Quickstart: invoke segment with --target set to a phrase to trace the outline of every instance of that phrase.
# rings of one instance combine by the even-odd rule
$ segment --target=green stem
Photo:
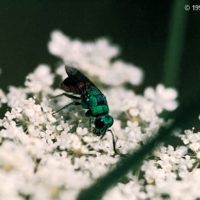
[[[166,86],[168,86],[177,87],[179,82],[179,76],[180,72],[179,71],[180,67],[180,63],[183,50],[184,41],[186,29],[186,20],[187,12],[184,8],[187,2],[187,0],[174,0],[174,5],[173,7],[171,19],[169,27],[170,32],[169,33],[169,37],[166,49],[166,52],[164,60],[164,64],[163,81]]]

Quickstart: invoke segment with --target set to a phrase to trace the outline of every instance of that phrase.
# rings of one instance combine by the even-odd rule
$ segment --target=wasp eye
[[[103,128],[105,124],[104,123],[101,119],[96,119],[95,122],[95,127],[99,129]]]

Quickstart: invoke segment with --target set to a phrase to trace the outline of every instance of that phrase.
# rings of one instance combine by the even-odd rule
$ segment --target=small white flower
[[[155,90],[151,87],[145,89],[144,95],[145,97],[153,102],[154,102],[155,108],[158,113],[160,113],[164,110],[171,111],[175,110],[177,108],[178,104],[176,100],[177,96],[177,92],[175,89],[171,88],[165,88],[163,85],[159,84],[156,88],[156,90]]]
[[[28,75],[26,80],[25,84],[28,88],[30,92],[35,93],[39,93],[37,92],[48,90],[49,88],[49,86],[51,86],[53,82],[53,76],[50,72],[50,68],[46,65],[42,64],[44,65],[39,65],[34,72]]]
[[[119,60],[120,61],[114,61],[116,62],[112,63],[111,67],[106,70],[103,71],[100,77],[99,77],[102,82],[109,85],[113,85],[118,86],[123,84],[127,82],[128,84],[128,82],[134,85],[138,85],[142,82],[143,78],[143,72],[137,67],[133,65],[125,63]]]
[[[194,156],[198,156],[196,157],[198,158],[200,150],[200,132],[196,132],[195,134],[194,129],[190,129],[192,130],[185,130],[185,134],[183,134],[179,135],[179,136],[183,142],[194,154]]]
[[[19,88],[12,86],[10,86],[9,89],[9,93],[7,94],[8,104],[8,105],[12,107],[15,106],[20,105],[21,103],[21,101],[25,100],[27,96],[27,94],[24,88],[18,87]]]

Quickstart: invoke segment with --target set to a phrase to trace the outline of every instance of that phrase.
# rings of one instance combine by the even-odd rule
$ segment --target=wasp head
[[[106,132],[108,128],[112,126],[114,120],[113,119],[110,115],[102,115],[104,116],[100,116],[95,119],[95,134],[101,136],[99,135],[104,135]]]

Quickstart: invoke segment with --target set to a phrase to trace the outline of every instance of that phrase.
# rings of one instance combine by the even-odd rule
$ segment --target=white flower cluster
[[[113,85],[117,86],[122,84],[128,82],[134,85],[139,85],[143,78],[143,74],[142,70],[132,64],[128,64],[120,60],[111,61],[119,55],[119,48],[116,46],[111,46],[107,40],[103,38],[99,39],[94,42],[83,42],[79,40],[72,40],[59,31],[54,31],[51,35],[51,39],[48,45],[49,50],[52,54],[57,56],[62,59],[66,63],[74,63],[83,71],[87,73],[92,77],[96,78],[103,83],[109,85]],[[64,72],[60,67],[57,72],[63,76]]]
[[[65,62],[77,63],[77,66],[89,76],[97,79],[100,88],[107,98],[111,114],[114,118],[114,123],[112,127],[116,142],[116,147],[119,153],[115,156],[112,141],[112,135],[108,132],[102,139],[94,134],[91,129],[90,122],[81,106],[72,106],[56,114],[52,112],[73,101],[66,97],[52,98],[63,92],[58,88],[53,88],[54,78],[61,78],[52,73],[48,65],[39,65],[34,72],[27,76],[24,87],[18,87],[10,86],[7,95],[0,89],[0,104],[7,106],[7,110],[0,122],[0,180],[1,184],[0,191],[0,199],[19,200],[53,200],[57,199],[64,200],[68,199],[75,200],[80,191],[91,184],[108,171],[116,164],[120,157],[139,147],[144,145],[147,140],[155,136],[160,127],[164,125],[164,121],[160,116],[163,110],[172,111],[177,107],[177,92],[171,88],[166,88],[160,84],[155,89],[147,88],[142,95],[135,94],[133,90],[127,89],[123,83],[139,84],[142,80],[143,73],[140,69],[120,61],[110,61],[119,54],[119,48],[110,45],[106,39],[101,39],[94,42],[82,42],[78,40],[72,40],[65,36],[61,32],[55,31],[49,44],[50,51],[61,58]],[[104,196],[104,200],[114,199],[119,200],[150,199],[194,199],[200,197],[198,190],[198,184],[200,179],[199,164],[199,153],[200,149],[198,143],[200,139],[199,133],[193,133],[193,131],[186,131],[186,135],[180,136],[183,142],[182,146],[175,147],[162,145],[153,152],[145,161],[141,169],[136,173],[131,173],[126,176],[126,180],[119,183]],[[63,79],[67,76],[64,70],[64,66],[60,66],[56,71]],[[188,189],[193,193],[189,195]],[[92,129],[94,124],[92,120]]]
[[[50,86],[53,84],[53,76],[54,75],[50,74],[50,68],[46,65],[41,65],[35,70],[34,74],[31,74],[27,76],[25,84],[29,90],[29,91],[33,93],[37,93],[41,91],[46,92],[44,91],[49,92],[51,91],[49,87]]]
[[[144,96],[148,99],[152,100],[155,104],[155,110],[159,113],[163,112],[164,109],[168,111],[172,111],[176,109],[178,105],[177,101],[174,100],[178,97],[177,91],[171,88],[166,89],[162,84],[159,84],[156,88],[156,90],[155,90],[151,87],[146,88],[145,93],[144,91]]]
[[[181,138],[184,144],[192,151],[192,155],[195,157],[197,158],[195,159],[200,159],[200,132],[195,133],[194,130],[194,129],[190,130],[186,130],[184,135],[180,135]]]
[[[142,200],[153,199],[157,200],[164,199],[180,200],[181,199],[194,200],[199,198],[200,194],[198,186],[200,182],[200,175],[199,160],[191,155],[190,155],[189,151],[190,149],[185,146],[179,146],[175,148],[172,146],[165,146],[161,145],[151,156],[145,160],[141,169],[137,175],[129,175],[128,180],[129,180],[126,184],[118,183],[116,187],[107,193],[107,194],[103,200],[107,200],[113,198],[125,200],[140,199]]]

